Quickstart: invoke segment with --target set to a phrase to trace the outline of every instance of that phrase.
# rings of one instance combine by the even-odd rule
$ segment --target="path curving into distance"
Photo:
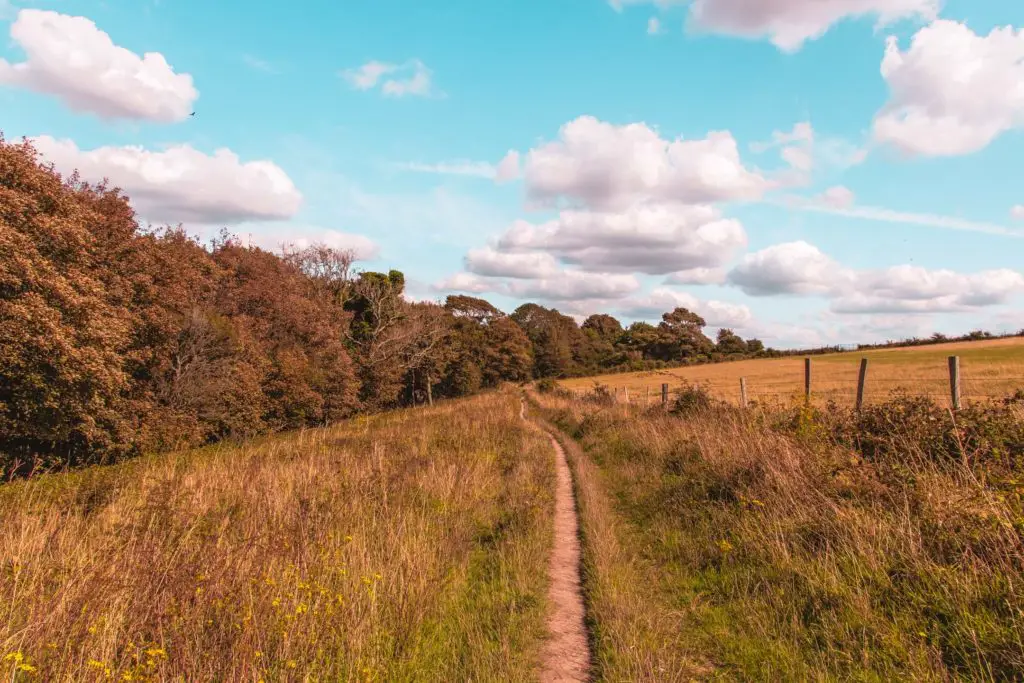
[[[556,477],[554,531],[554,542],[549,568],[549,606],[548,625],[549,637],[543,651],[540,677],[541,683],[582,682],[590,680],[591,657],[584,617],[585,613],[580,571],[581,551],[579,527],[570,468],[563,448],[553,435],[547,433],[556,455]],[[526,421],[525,400],[521,406],[521,417]]]

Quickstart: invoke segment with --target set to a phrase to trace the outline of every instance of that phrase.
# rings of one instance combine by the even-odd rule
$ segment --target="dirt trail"
[[[580,573],[581,552],[578,521],[570,471],[564,450],[552,434],[547,434],[556,453],[556,482],[554,527],[555,535],[549,570],[549,600],[551,608],[548,618],[549,639],[544,648],[540,678],[542,683],[581,682],[590,680],[590,651],[584,619],[584,607]],[[521,415],[525,421],[525,401],[521,407]]]

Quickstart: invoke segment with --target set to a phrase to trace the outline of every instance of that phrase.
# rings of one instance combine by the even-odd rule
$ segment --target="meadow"
[[[812,357],[812,395],[817,404],[833,400],[844,405],[854,405],[860,362],[865,357],[869,362],[865,394],[865,403],[884,401],[896,390],[929,397],[946,405],[950,400],[948,357],[956,354],[961,360],[961,395],[964,402],[1000,398],[1024,387],[1024,338],[1013,338],[819,355]],[[762,403],[787,403],[794,397],[802,397],[804,389],[804,360],[801,356],[774,359],[756,359],[636,373],[626,373],[562,380],[560,385],[569,390],[590,391],[599,385],[618,391],[627,390],[632,401],[656,401],[662,384],[667,382],[673,390],[686,383],[702,385],[716,398],[738,404],[740,400],[740,377],[746,378],[748,400]]]
[[[271,680],[472,680],[533,681],[545,632],[547,565],[552,536],[554,465],[548,438],[522,426],[517,395],[492,394],[432,408],[395,412],[249,442],[140,458],[117,465],[0,484],[0,678],[10,681]]]
[[[954,423],[937,407],[926,413],[917,398],[874,407],[855,426],[857,448],[836,443],[838,421],[854,418],[799,408],[786,412],[743,411],[702,399],[693,391],[668,411],[600,399],[584,400],[558,393],[534,396],[534,412],[560,430],[575,473],[584,543],[584,581],[598,681],[781,680],[1019,680],[1024,673],[1024,554],[1024,490],[1019,475],[1024,448],[1020,405],[966,412],[962,419],[980,430]]]

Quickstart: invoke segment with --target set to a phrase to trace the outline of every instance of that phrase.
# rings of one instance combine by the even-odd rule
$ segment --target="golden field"
[[[948,403],[950,398],[948,356],[960,356],[962,399],[966,402],[1006,396],[1024,387],[1024,338],[1014,338],[842,353],[812,356],[812,394],[817,401],[834,400],[841,404],[854,404],[861,357],[869,360],[864,402],[881,401],[899,388],[916,395],[928,395],[938,401]],[[662,383],[668,383],[671,391],[687,383],[703,385],[716,397],[736,403],[740,400],[740,378],[746,378],[748,400],[765,403],[786,402],[804,393],[804,358],[795,356],[778,359],[757,359],[635,373],[624,373],[564,380],[559,383],[566,389],[588,391],[600,384],[620,392],[625,388],[632,402],[657,401]]]

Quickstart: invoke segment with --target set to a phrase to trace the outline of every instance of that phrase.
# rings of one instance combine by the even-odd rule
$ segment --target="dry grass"
[[[1012,680],[1024,676],[1024,562],[1021,542],[1023,489],[1015,481],[998,490],[968,469],[932,463],[925,453],[907,451],[902,459],[885,464],[871,463],[814,437],[802,440],[770,428],[759,413],[716,408],[681,417],[624,405],[602,405],[545,395],[537,398],[542,413],[571,436],[583,518],[586,578],[599,678],[612,681],[713,679],[740,680]]]
[[[531,680],[544,630],[547,563],[551,540],[553,474],[551,448],[542,435],[521,428],[516,397],[503,393],[431,409],[401,412],[257,442],[142,459],[117,466],[0,485],[0,676],[12,680],[76,681],[99,680]]]
[[[866,402],[876,402],[887,398],[893,390],[900,388],[949,403],[948,355],[959,355],[961,359],[962,395],[965,401],[1004,396],[1024,387],[1024,338],[1014,338],[823,355],[812,358],[812,392],[821,403],[830,399],[851,406],[855,399],[860,358],[869,358]],[[734,403],[739,403],[739,378],[746,377],[749,400],[765,403],[784,402],[794,395],[803,395],[804,359],[799,356],[777,359],[759,359],[647,372],[616,374],[561,381],[564,388],[588,390],[599,384],[615,389],[627,388],[632,401],[657,400],[662,382],[676,388],[685,382],[703,385],[716,397]]]

